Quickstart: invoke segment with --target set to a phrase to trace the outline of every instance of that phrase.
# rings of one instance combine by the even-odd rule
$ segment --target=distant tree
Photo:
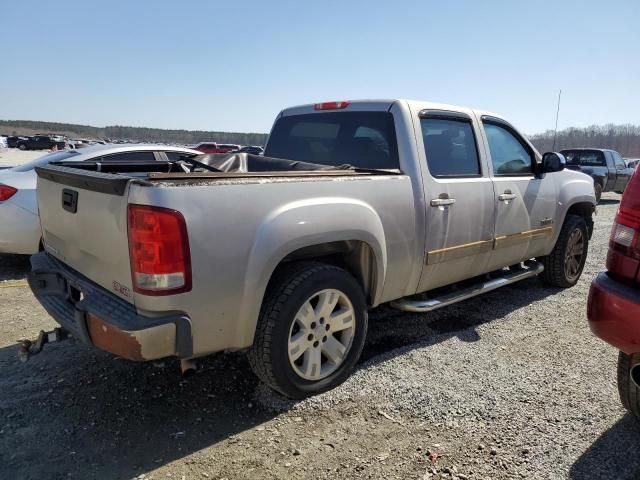
[[[124,140],[160,143],[176,143],[189,145],[205,141],[246,145],[264,145],[268,134],[260,133],[250,133],[203,131],[169,130],[142,127],[112,126],[101,128],[83,125],[23,120],[0,120],[0,129],[12,128],[14,134],[53,133],[82,138],[97,139],[108,138],[114,140]]]

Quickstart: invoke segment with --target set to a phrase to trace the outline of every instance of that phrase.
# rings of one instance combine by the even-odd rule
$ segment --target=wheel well
[[[313,245],[301,248],[287,255],[280,263],[272,275],[271,279],[283,267],[295,262],[303,260],[313,260],[333,265],[342,268],[352,274],[361,286],[369,304],[372,304],[378,279],[376,259],[372,249],[365,241],[346,240]]]
[[[592,216],[595,210],[595,206],[588,202],[580,202],[575,204],[571,205],[567,212],[567,216],[570,215],[575,215],[583,217],[586,221],[589,234],[589,238],[591,238],[593,232],[594,224]]]

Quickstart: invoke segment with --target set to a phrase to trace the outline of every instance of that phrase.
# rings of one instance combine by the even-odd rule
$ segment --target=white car
[[[55,161],[85,161],[116,162],[177,160],[177,156],[202,154],[201,152],[188,148],[143,144],[133,145],[121,144],[119,145],[98,145],[76,150],[66,150],[48,154],[20,166],[0,171],[0,253],[25,254],[33,254],[39,250],[41,235],[36,197],[37,176],[34,168]]]

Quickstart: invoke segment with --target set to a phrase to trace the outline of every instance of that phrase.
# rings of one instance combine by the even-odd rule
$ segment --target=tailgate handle
[[[78,196],[78,192],[74,190],[68,189],[63,189],[62,194],[62,205],[63,209],[72,213],[76,213],[77,211]]]

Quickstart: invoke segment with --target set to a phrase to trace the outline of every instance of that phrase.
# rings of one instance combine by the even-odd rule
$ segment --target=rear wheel
[[[270,284],[266,294],[256,331],[254,343],[249,353],[251,367],[258,377],[272,388],[291,398],[302,398],[331,389],[343,382],[354,368],[361,354],[367,331],[367,313],[364,295],[358,282],[346,271],[337,267],[313,262],[303,262],[281,270]]]
[[[544,270],[541,276],[544,282],[555,287],[568,288],[576,284],[580,277],[587,258],[589,237],[587,225],[584,218],[576,215],[567,215],[554,249],[548,256],[540,258],[544,266]]]
[[[19,149],[24,151],[24,150],[28,149],[27,148],[25,144],[19,144],[18,147]]]
[[[636,354],[630,355],[619,351],[617,374],[618,391],[622,405],[637,418],[640,418],[640,390],[632,378],[631,371],[632,367],[640,363],[640,354]],[[640,375],[640,371],[633,370],[635,375]],[[638,377],[636,381],[640,380]]]

